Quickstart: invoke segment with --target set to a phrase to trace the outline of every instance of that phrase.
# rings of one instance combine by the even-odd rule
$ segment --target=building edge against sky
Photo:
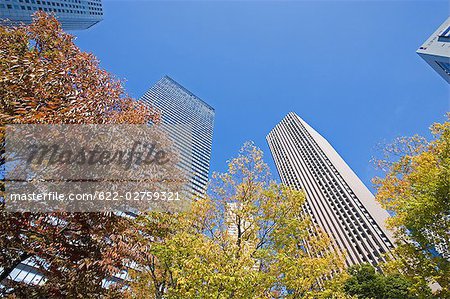
[[[450,17],[448,17],[446,21],[433,33],[417,51],[418,54],[445,80],[450,84]]]
[[[21,23],[30,24],[32,20],[32,14],[37,11],[43,11],[50,14],[53,13],[60,22],[64,30],[79,30],[88,29],[102,20],[103,20],[103,9],[101,0],[53,0],[49,1],[45,0],[2,0],[0,3],[0,20],[2,20],[4,24],[14,26]]]
[[[189,177],[188,191],[190,197],[204,197],[208,183],[212,144],[215,110],[209,105],[184,87],[168,76],[164,76],[144,94],[140,100],[160,110],[162,119],[162,128],[170,137],[173,140],[175,148],[180,152],[180,158],[179,167],[188,173]]]
[[[393,248],[394,240],[392,232],[387,229],[384,224],[389,215],[375,200],[373,195],[328,142],[328,141],[294,113],[290,112],[282,121],[275,126],[266,138],[282,183],[291,187],[304,190],[307,198],[303,210],[310,215],[314,223],[320,227],[332,238],[334,248],[346,252],[346,264],[349,266],[366,262],[375,266],[385,260],[384,256]]]

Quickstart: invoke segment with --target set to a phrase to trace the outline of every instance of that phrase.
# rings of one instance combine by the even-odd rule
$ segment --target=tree
[[[347,294],[355,296],[359,298],[394,299],[398,299],[419,298],[414,296],[410,290],[411,284],[408,280],[398,274],[392,275],[384,275],[376,272],[375,268],[368,264],[362,264],[353,266],[347,270],[350,276],[345,282],[344,289]]]
[[[100,68],[98,60],[91,54],[83,52],[74,44],[74,37],[62,31],[61,26],[55,18],[41,12],[36,14],[31,25],[11,28],[0,26],[0,140],[1,166],[5,164],[5,125],[12,124],[144,124],[151,120],[157,122],[160,116],[157,112],[139,103],[125,94],[121,82],[106,71]],[[12,296],[24,297],[81,298],[100,297],[111,291],[102,287],[102,280],[115,274],[124,268],[123,262],[129,258],[132,248],[128,241],[136,232],[130,220],[122,217],[97,213],[8,213],[2,203],[0,207],[0,266],[2,270],[0,274],[0,282],[8,287],[0,290]],[[44,285],[31,287],[7,279],[13,269],[25,260],[36,263],[46,280]],[[0,188],[4,192],[4,181]]]
[[[343,259],[330,250],[330,242],[326,235],[312,225],[311,220],[301,211],[305,198],[303,192],[291,189],[271,181],[267,165],[263,162],[262,152],[251,143],[245,143],[238,156],[229,162],[227,172],[221,174],[215,173],[209,196],[194,202],[188,211],[178,214],[148,214],[140,218],[142,234],[151,237],[141,241],[141,247],[148,249],[139,262],[144,267],[134,273],[135,280],[132,284],[130,298],[287,298],[312,297],[320,292],[327,277],[338,272],[343,266]]]
[[[374,179],[377,189],[376,199],[382,204],[385,209],[392,211],[393,217],[388,219],[387,225],[394,230],[398,243],[395,252],[397,258],[391,262],[385,267],[387,271],[399,271],[407,276],[413,282],[417,293],[428,290],[427,284],[437,282],[440,286],[439,296],[445,297],[450,295],[450,257],[448,253],[450,245],[450,121],[439,124],[435,124],[430,128],[434,138],[428,142],[423,137],[401,138],[387,148],[387,157],[379,161],[386,171],[386,177]],[[394,154],[397,159],[393,159]]]

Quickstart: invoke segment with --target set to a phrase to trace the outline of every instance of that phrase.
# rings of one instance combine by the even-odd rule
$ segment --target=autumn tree
[[[291,189],[272,181],[261,151],[251,143],[245,143],[238,156],[229,161],[227,173],[214,173],[209,195],[192,203],[191,209],[183,213],[171,214],[154,213],[143,215],[140,219],[143,235],[152,237],[141,241],[146,250],[139,263],[144,266],[133,273],[134,279],[129,296],[133,298],[292,298],[315,297],[324,287],[326,278],[343,267],[343,260],[330,250],[330,242],[327,236],[312,226],[311,220],[301,211],[305,198],[303,192]]]
[[[83,52],[74,44],[74,37],[64,32],[56,19],[41,12],[36,14],[31,25],[11,28],[0,26],[0,140],[1,166],[5,164],[5,126],[13,124],[145,124],[150,120],[158,122],[158,112],[148,108],[126,95],[121,82],[106,71],[100,68],[98,60],[91,54]],[[130,255],[130,245],[127,238],[135,233],[131,221],[123,217],[98,213],[11,213],[6,211],[4,203],[0,207],[0,282],[7,287],[0,290],[10,296],[37,298],[49,297],[54,298],[100,298],[110,291],[102,287],[103,279],[111,276],[123,269],[123,263]],[[11,280],[10,272],[24,261],[33,262],[45,278],[45,283],[39,286],[29,287]],[[4,193],[4,181],[1,189]]]
[[[440,290],[437,295],[443,298],[450,296],[450,256],[448,251],[450,246],[450,121],[434,124],[431,128],[433,139],[429,141],[422,137],[400,138],[386,148],[387,157],[379,160],[380,164],[386,171],[386,175],[382,178],[376,178],[377,193],[376,198],[387,210],[392,211],[393,216],[389,218],[387,222],[388,226],[394,230],[398,242],[395,252],[397,258],[386,265],[386,271],[398,271],[408,277],[412,281],[417,293],[426,292],[429,284]]]

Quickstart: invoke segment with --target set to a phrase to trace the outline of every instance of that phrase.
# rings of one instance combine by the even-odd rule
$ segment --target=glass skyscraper
[[[155,108],[160,109],[162,127],[173,141],[176,148],[180,154],[180,158],[179,167],[189,174],[189,183],[186,190],[191,198],[201,197],[205,196],[208,179],[211,151],[215,111],[213,108],[168,76],[165,76],[145,93],[141,100]]]
[[[103,19],[103,10],[101,0],[15,0],[0,0],[0,19],[2,20],[2,24],[11,25],[16,25],[21,23],[28,24],[32,22],[32,14],[37,11],[42,11],[54,14],[61,23],[63,30],[80,30],[89,28],[99,22]]]
[[[384,260],[383,255],[389,252],[393,245],[393,237],[391,232],[387,230],[384,224],[389,215],[375,200],[373,195],[327,141],[296,114],[291,112],[268,134],[267,140],[278,171],[283,183],[294,188],[303,190],[306,195],[304,211],[311,216],[313,222],[327,233],[333,241],[333,245],[337,250],[346,254],[346,262],[348,266],[365,262],[375,265]]]

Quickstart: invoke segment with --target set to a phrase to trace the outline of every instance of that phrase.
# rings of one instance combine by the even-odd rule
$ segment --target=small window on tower
[[[437,61],[435,62],[440,66],[438,67],[442,68],[447,75],[450,75],[450,60],[449,62]]]
[[[443,32],[439,34],[438,41],[445,42],[450,42],[450,26],[448,26]]]

